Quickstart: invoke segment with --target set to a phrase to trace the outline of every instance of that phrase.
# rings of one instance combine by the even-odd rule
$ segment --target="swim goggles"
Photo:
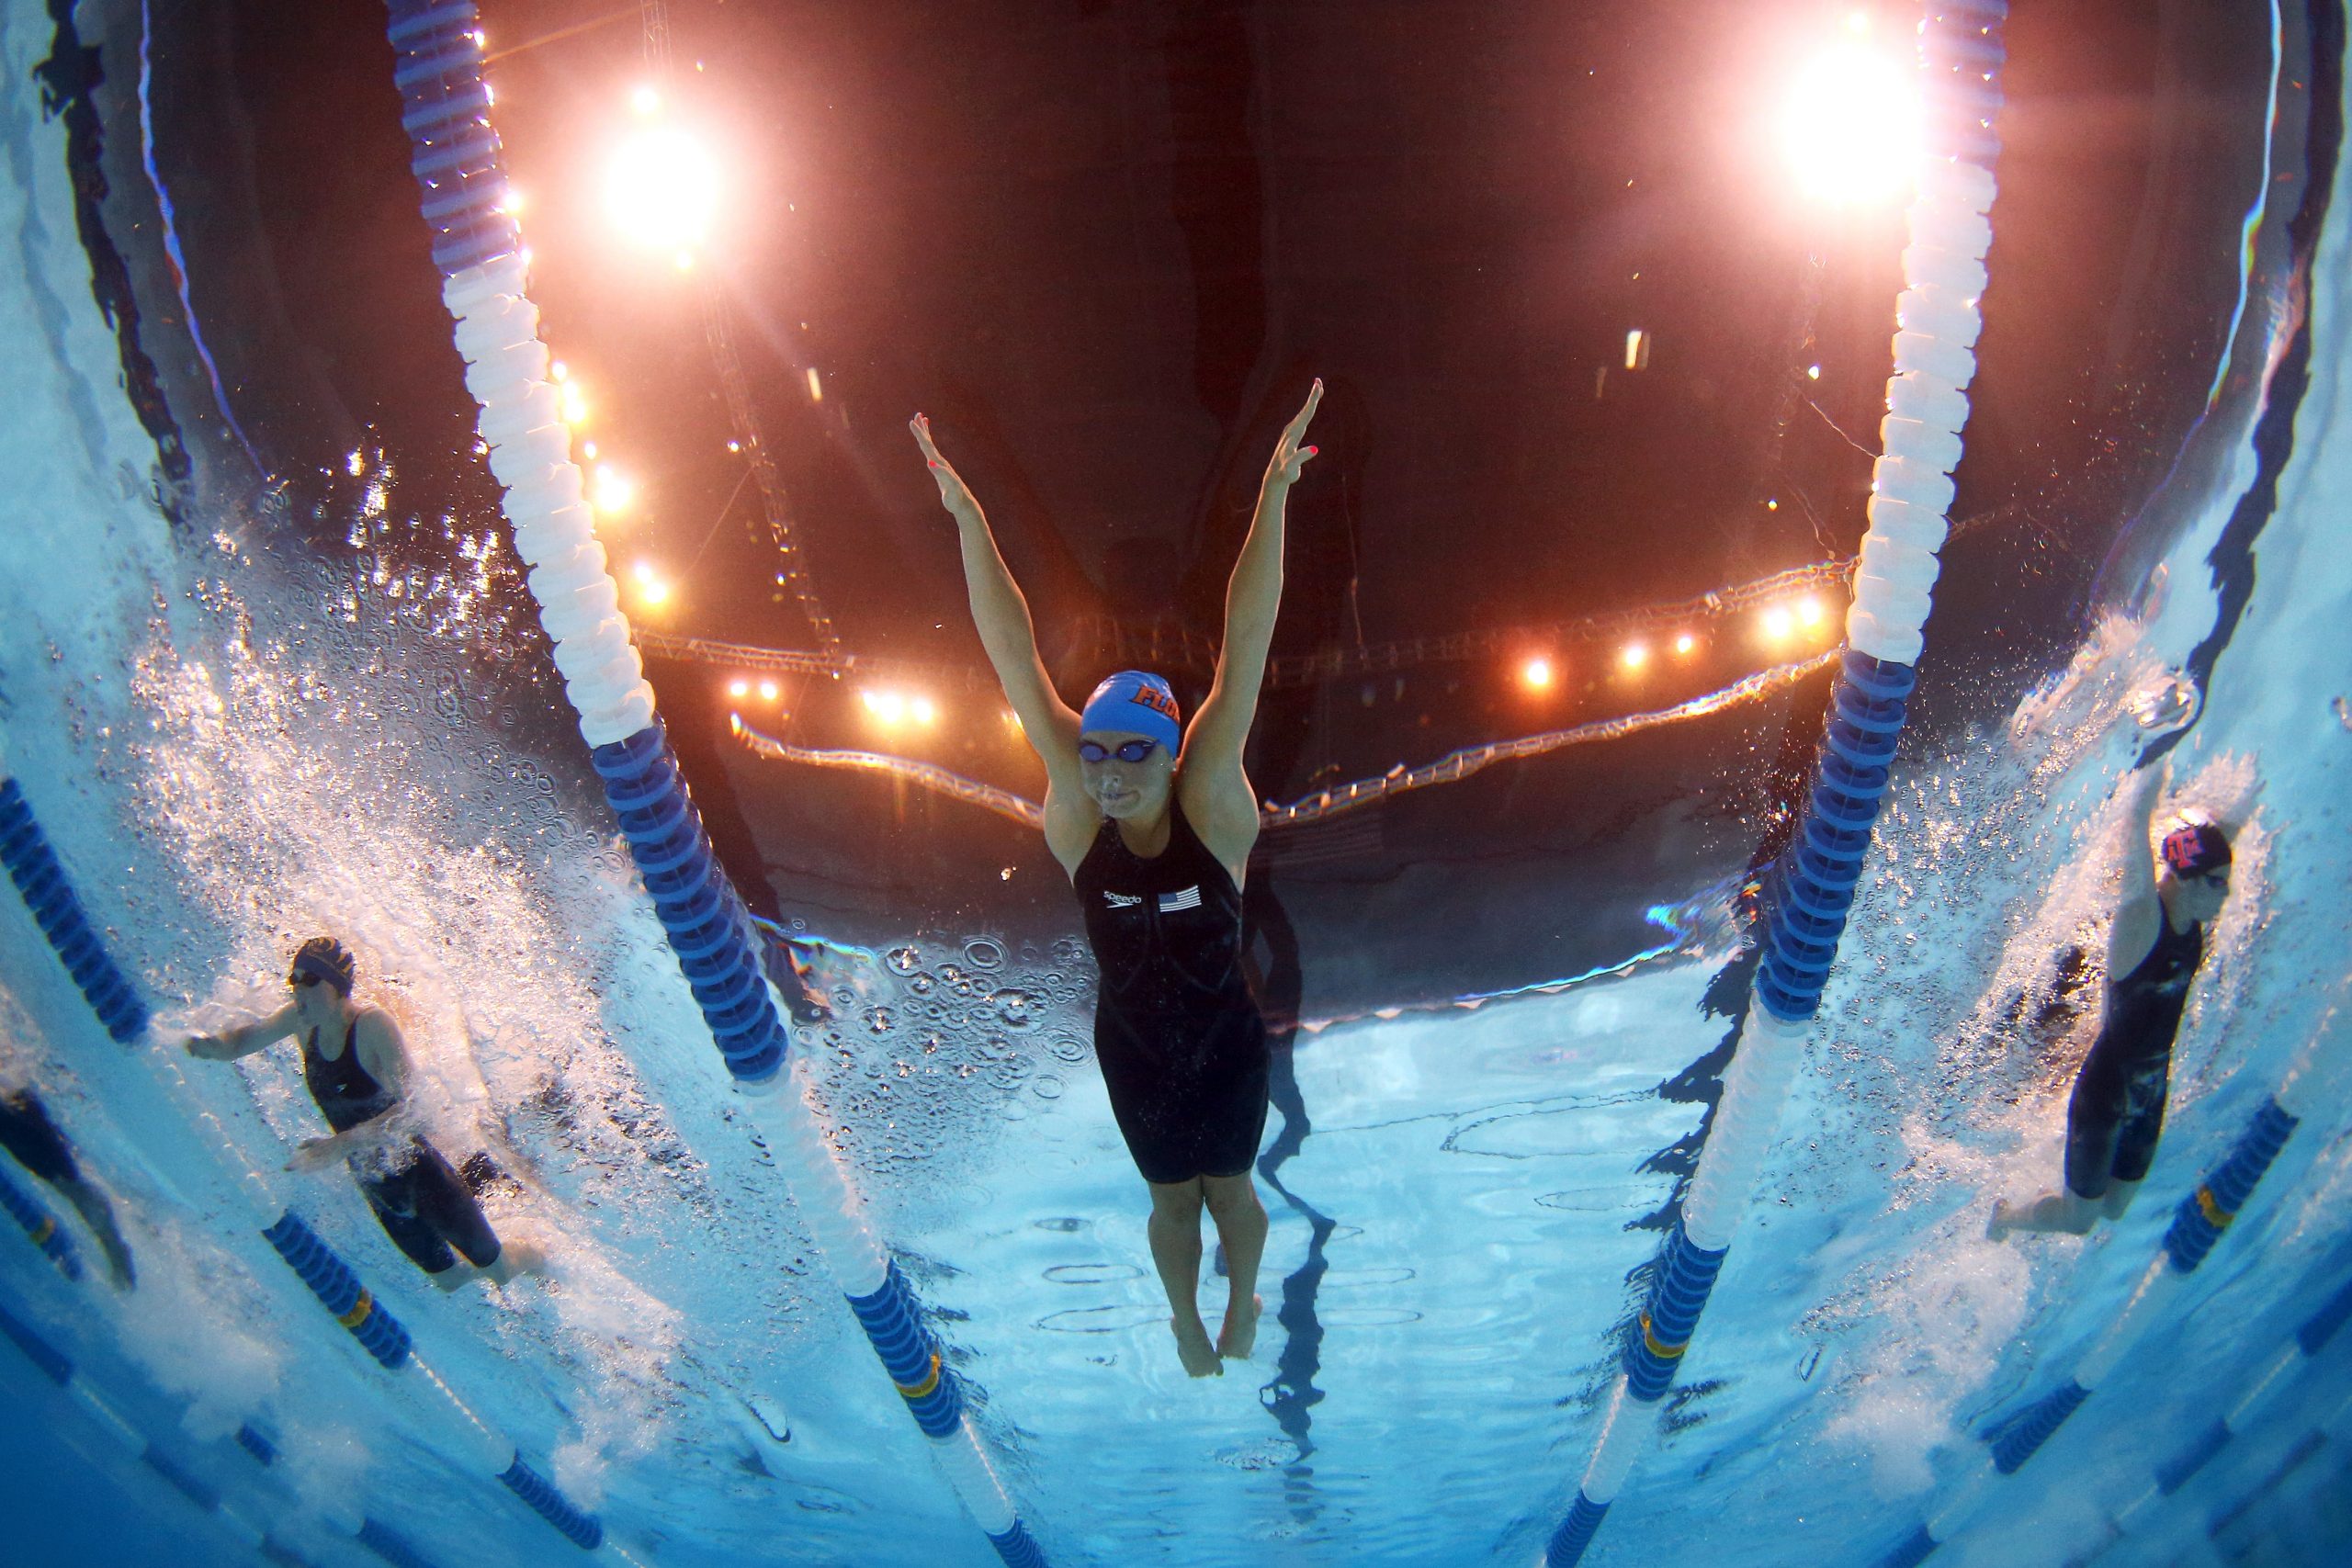
[[[1082,761],[1092,763],[1100,763],[1114,756],[1124,763],[1138,763],[1147,760],[1160,744],[1156,739],[1139,739],[1122,743],[1114,750],[1091,740],[1081,740],[1079,745],[1079,753]]]

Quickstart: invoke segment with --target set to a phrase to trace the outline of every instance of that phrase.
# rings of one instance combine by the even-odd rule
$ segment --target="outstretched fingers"
[[[1317,455],[1317,447],[1302,445],[1304,437],[1322,399],[1324,388],[1319,377],[1314,381],[1304,405],[1285,428],[1277,446],[1272,465],[1286,478],[1295,480],[1307,460]]]

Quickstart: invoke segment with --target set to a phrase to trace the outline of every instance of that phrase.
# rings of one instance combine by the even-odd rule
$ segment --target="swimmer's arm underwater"
[[[2107,974],[2111,980],[2128,974],[2154,948],[2164,919],[2149,845],[2148,829],[2171,773],[2168,758],[2161,766],[2141,767],[2132,779],[2123,846],[2120,850],[2120,895],[2109,933]]]
[[[254,1054],[294,1034],[298,1025],[297,1008],[290,1002],[264,1017],[224,1029],[217,1035],[193,1034],[185,1041],[187,1054],[204,1059],[228,1061]]]

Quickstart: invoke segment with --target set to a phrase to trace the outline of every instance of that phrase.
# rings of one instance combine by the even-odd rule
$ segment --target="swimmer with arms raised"
[[[291,961],[288,981],[293,998],[272,1014],[211,1036],[195,1035],[185,1043],[189,1055],[230,1061],[299,1036],[305,1082],[333,1134],[303,1141],[288,1162],[288,1170],[316,1171],[343,1157],[387,1235],[438,1286],[447,1292],[477,1277],[499,1284],[544,1266],[537,1249],[518,1241],[502,1244],[465,1183],[440,1153],[400,1115],[411,1073],[399,1027],[385,1011],[352,1000],[356,964],[348,950],[331,937],[306,942]]]
[[[2098,1221],[2121,1218],[2149,1171],[2162,1126],[2173,1046],[2190,986],[2205,954],[2205,930],[2218,916],[2230,886],[2231,840],[2221,825],[2187,817],[2167,830],[2153,861],[2144,848],[2155,802],[2170,771],[2168,766],[2140,769],[2129,807],[2122,899],[2110,928],[2102,1028],[2075,1083],[2068,1106],[2064,1183],[2060,1190],[2018,1203],[1996,1201],[1986,1235],[1996,1241],[2016,1231],[2086,1234]]]
[[[972,615],[1009,702],[1047,772],[1043,826],[1048,848],[1072,880],[1102,976],[1094,1029],[1097,1053],[1119,1129],[1151,1194],[1148,1244],[1170,1303],[1180,1360],[1192,1377],[1221,1375],[1223,1359],[1250,1356],[1261,1303],[1253,1290],[1269,1224],[1250,1176],[1267,1110],[1270,1059],[1265,1025],[1241,972],[1241,888],[1259,825],[1257,801],[1242,765],[1282,595],[1286,494],[1317,448],[1302,443],[1323,391],[1319,379],[1279,441],[1264,475],[1251,526],[1227,585],[1226,634],[1211,690],[1186,729],[1168,682],[1146,671],[1119,671],[1098,685],[1081,715],[1057,694],[1037,652],[1033,619],[971,491],[936,448],[923,415],[910,424],[958,531]],[[1204,1203],[1224,1247],[1230,1288],[1221,1331],[1212,1344],[1197,1307]]]

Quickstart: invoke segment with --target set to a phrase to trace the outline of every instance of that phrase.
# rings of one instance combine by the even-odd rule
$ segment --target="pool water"
[[[645,1563],[993,1562],[888,1388],[715,1056],[543,664],[511,656],[482,573],[403,574],[391,473],[345,517],[350,550],[316,550],[266,493],[172,523],[75,226],[63,137],[29,85],[51,25],[21,5],[0,10],[1,210],[21,265],[1,270],[0,707],[8,762],[114,953],[157,1008],[159,1040],[215,1026],[272,996],[293,942],[331,926],[364,955],[363,988],[402,1021],[436,1141],[506,1172],[484,1200],[500,1228],[547,1247],[548,1277],[443,1297],[401,1261],[345,1179],[283,1168],[316,1119],[285,1052],[225,1067],[107,1040],[19,902],[0,898],[0,1088],[35,1083],[124,1222],[141,1281],[125,1295],[0,1235],[0,1304],[135,1432],[130,1446],[12,1348],[1,1348],[0,1562],[252,1562],[231,1513],[309,1562],[377,1562],[346,1531],[364,1514],[435,1564],[563,1562],[575,1551],[484,1474],[440,1399],[368,1360],[255,1235],[256,1190],[301,1208],[413,1335],[430,1370]],[[1779,1142],[1666,1409],[1664,1438],[1615,1504],[1589,1562],[1872,1562],[1910,1532],[1982,1450],[1977,1432],[2056,1385],[2136,1287],[2172,1213],[2301,1059],[2302,1124],[2211,1260],[2049,1446],[1946,1538],[1951,1562],[2341,1561],[2352,1549],[2352,1335],[2335,1337],[2245,1409],[2222,1453],[2120,1535],[2113,1521],[2352,1280],[2346,800],[2352,757],[2348,200],[2338,188],[2308,266],[2309,299],[2254,275],[2236,347],[2268,374],[2220,396],[2143,538],[2133,590],[2005,724],[1911,742]],[[795,1030],[797,1072],[879,1234],[929,1308],[1023,1517],[1056,1563],[1406,1563],[1538,1561],[1597,1433],[1621,1341],[1745,1008],[1738,933],[1713,877],[1646,894],[1699,908],[1655,953],[1600,976],[1476,1003],[1409,1003],[1304,1023],[1283,1071],[1261,1184],[1272,1219],[1257,1356],[1216,1382],[1185,1380],[1172,1357],[1136,1190],[1087,1043],[1091,976],[1077,937],[915,929],[819,953],[830,1021]],[[2067,979],[2067,950],[2098,952],[2125,836],[2115,784],[2143,739],[2117,712],[2162,704],[2202,660],[2203,712],[2172,755],[2177,799],[2243,820],[2233,887],[2179,1038],[2165,1134],[2141,1204],[2093,1238],[1983,1239],[1991,1199],[2053,1185],[2068,1083],[2096,1015]],[[2211,561],[2246,558],[2251,593],[2234,604]],[[1530,925],[1574,919],[1566,892],[1515,911]],[[1755,718],[1710,719],[1744,753]],[[267,1466],[233,1438],[266,1433]]]

